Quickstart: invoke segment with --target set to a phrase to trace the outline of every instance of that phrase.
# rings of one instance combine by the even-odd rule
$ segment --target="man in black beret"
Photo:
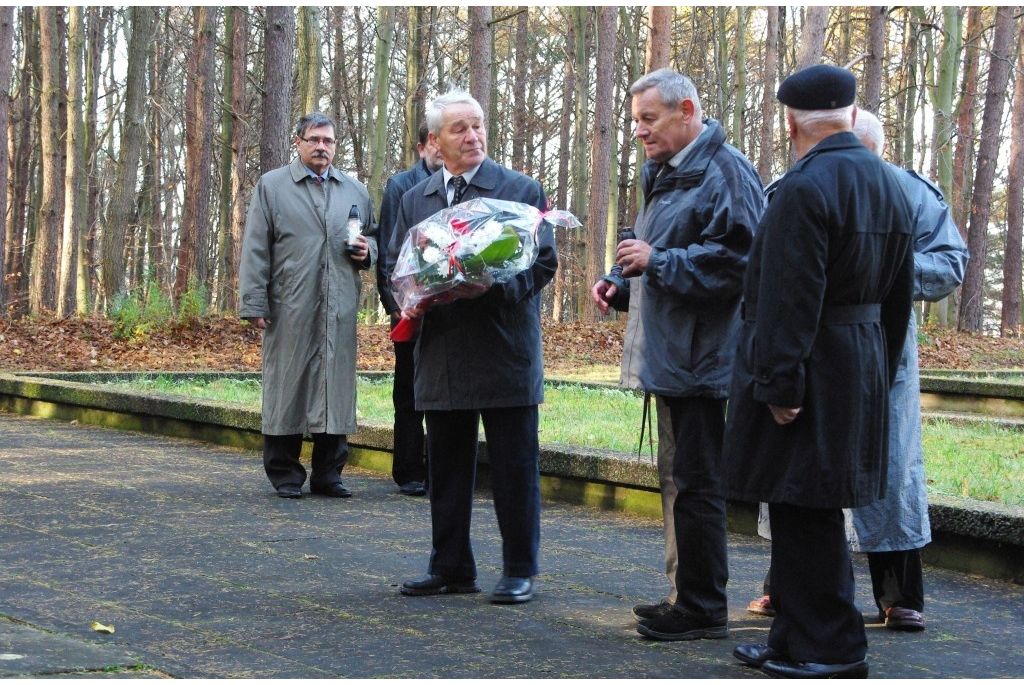
[[[778,677],[867,677],[867,643],[863,619],[854,601],[854,582],[842,510],[876,502],[884,492],[887,463],[888,390],[895,377],[910,314],[914,271],[912,252],[912,210],[901,182],[881,159],[862,145],[854,133],[856,79],[847,70],[825,65],[808,68],[787,78],[779,89],[797,162],[779,182],[756,232],[744,285],[744,321],[738,343],[731,389],[724,452],[728,498],[768,503],[772,538],[770,598],[776,614],[765,645],[738,645],[735,657]]]

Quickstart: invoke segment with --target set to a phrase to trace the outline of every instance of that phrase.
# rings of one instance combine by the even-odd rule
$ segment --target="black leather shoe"
[[[738,645],[733,651],[733,656],[746,664],[757,668],[761,668],[765,661],[786,661],[788,656],[766,645],[760,644],[747,644],[745,645]]]
[[[768,660],[763,663],[762,672],[776,677],[787,678],[819,679],[824,678],[867,678],[869,669],[866,661],[862,660],[857,662],[842,664],[825,664],[809,662],[796,662]]]
[[[301,498],[302,494],[301,487],[293,484],[286,484],[278,487],[276,489],[278,497],[292,499],[296,499]]]
[[[719,639],[728,637],[729,633],[727,620],[711,621],[691,617],[682,611],[672,607],[658,618],[642,620],[638,625],[637,630],[640,634],[653,639],[669,641],[683,641],[699,639]]]
[[[413,481],[401,485],[399,490],[400,494],[410,496],[423,496],[427,494],[427,490],[421,482],[417,481]]]
[[[510,604],[528,602],[534,597],[534,588],[532,579],[528,577],[512,577],[506,576],[499,581],[490,596],[490,602],[498,604]]]
[[[312,494],[341,498],[347,498],[352,497],[352,492],[340,482],[334,482],[319,486],[315,486],[311,485],[310,490]]]
[[[635,605],[632,609],[632,615],[638,621],[658,618],[668,611],[672,605],[667,601],[663,601],[658,604],[641,604]]]
[[[474,579],[453,579],[445,576],[428,574],[420,578],[404,582],[399,590],[403,594],[413,596],[425,596],[445,594],[478,593],[481,589]]]

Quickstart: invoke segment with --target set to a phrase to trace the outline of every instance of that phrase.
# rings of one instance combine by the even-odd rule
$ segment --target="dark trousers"
[[[302,444],[302,435],[263,435],[264,442],[263,457],[266,474],[275,488],[288,484],[302,486],[306,479],[306,471],[299,460]],[[349,454],[346,435],[320,434],[313,434],[312,471],[310,482],[318,487],[341,481],[340,472],[347,462]]]
[[[482,418],[486,439],[495,511],[502,539],[503,571],[504,576],[531,577],[539,572],[540,513],[538,407],[534,406],[477,410],[426,412],[429,484],[432,528],[432,551],[428,573],[463,579],[477,578],[477,570],[470,539],[470,527],[476,477],[479,425]]]
[[[772,540],[771,577],[771,602],[777,613],[768,635],[768,646],[790,656],[790,660],[832,664],[853,663],[866,658],[867,642],[863,619],[854,602],[854,579],[842,509],[814,509],[785,504],[769,503]]]
[[[726,584],[728,579],[726,517],[726,503],[721,484],[722,454],[725,420],[725,401],[711,398],[679,398],[663,397],[663,401],[669,410],[675,443],[672,477],[677,490],[673,511],[673,516],[678,558],[675,583],[677,592],[676,606],[695,618],[716,621],[725,620],[727,616]]]
[[[922,612],[924,607],[924,588],[921,555],[919,549],[901,551],[885,552],[871,552],[867,553],[874,597],[879,610],[882,614],[886,609],[895,606]]]
[[[426,462],[424,457],[425,437],[423,425],[425,413],[415,410],[414,387],[414,341],[394,343],[395,359],[393,390],[394,419],[393,432],[393,458],[392,475],[395,482],[400,486],[415,481],[423,483],[426,479]]]

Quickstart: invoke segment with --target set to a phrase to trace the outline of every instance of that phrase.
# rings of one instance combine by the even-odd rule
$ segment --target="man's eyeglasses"
[[[328,147],[332,147],[338,142],[332,138],[324,138],[315,136],[307,138],[296,136],[301,140],[310,144],[317,148],[321,143]]]

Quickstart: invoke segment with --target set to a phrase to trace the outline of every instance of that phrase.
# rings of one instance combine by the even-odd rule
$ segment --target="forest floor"
[[[132,339],[118,339],[113,321],[99,317],[55,319],[0,319],[0,370],[65,371],[193,371],[197,370],[260,371],[260,332],[233,316],[211,316],[183,325],[169,325]],[[545,367],[549,375],[610,380],[617,380],[624,328],[624,319],[593,323],[544,323]],[[970,334],[928,326],[919,331],[920,366],[924,368],[986,370],[1024,367],[1024,340]],[[358,369],[366,371],[392,370],[393,352],[386,325],[360,325],[358,331],[359,350]]]

